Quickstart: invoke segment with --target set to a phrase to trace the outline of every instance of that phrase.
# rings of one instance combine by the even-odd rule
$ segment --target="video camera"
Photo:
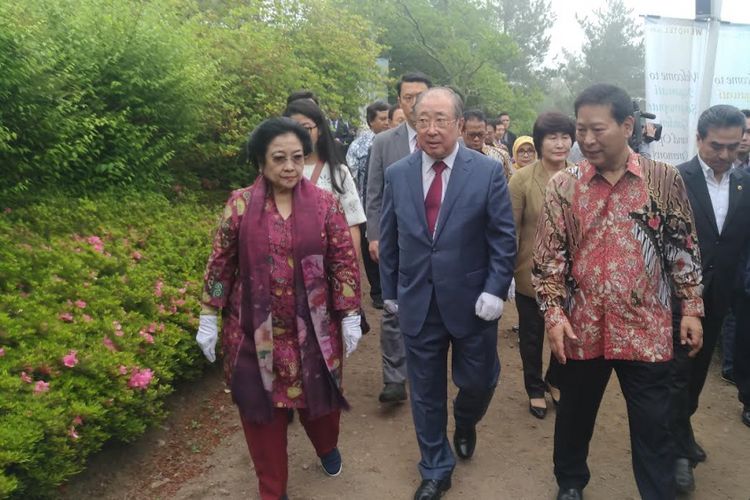
[[[647,112],[641,111],[637,101],[633,100],[633,106],[635,122],[634,126],[633,133],[629,139],[629,144],[632,149],[637,152],[640,150],[641,145],[645,142],[646,144],[660,140],[662,132],[662,125],[658,123],[649,123],[654,128],[653,132],[649,132],[646,127],[647,123],[646,120],[652,120],[656,119],[656,115]]]

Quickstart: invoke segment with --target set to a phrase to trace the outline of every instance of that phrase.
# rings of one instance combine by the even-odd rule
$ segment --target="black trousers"
[[[691,347],[680,345],[680,335],[681,314],[673,314],[673,328],[674,356],[672,361],[670,398],[671,402],[670,422],[675,445],[675,453],[677,458],[687,458],[695,463],[694,450],[695,440],[690,419],[697,410],[699,403],[699,397],[705,383],[709,367],[722,326],[724,315],[715,315],[707,308],[706,315],[702,318],[703,338],[703,347],[694,358],[687,357]]]
[[[360,226],[361,242],[361,251],[366,275],[370,284],[370,296],[373,301],[380,301],[382,296],[380,280],[379,267],[378,263],[373,260],[372,259],[369,252],[369,241],[366,236],[366,223],[362,223]]]
[[[669,404],[669,362],[654,363],[597,358],[589,360],[568,360],[566,364],[561,366],[559,375],[561,399],[555,424],[554,451],[554,472],[560,489],[584,488],[590,479],[587,457],[598,409],[612,371],[616,371],[626,402],[629,421],[633,469],[640,494],[643,500],[662,500],[675,498],[674,471],[674,457],[668,422]]]
[[[543,362],[542,358],[545,332],[544,318],[535,299],[522,294],[516,293],[516,303],[519,319],[519,337],[520,343],[519,347],[523,368],[525,388],[529,398],[543,398],[546,387],[545,381],[554,387],[558,387],[558,373],[560,365],[556,358],[551,354],[547,372],[542,380],[542,368]]]
[[[734,363],[733,372],[739,393],[739,399],[746,407],[750,405],[750,296],[743,293],[739,293],[735,300],[736,330],[734,353]]]

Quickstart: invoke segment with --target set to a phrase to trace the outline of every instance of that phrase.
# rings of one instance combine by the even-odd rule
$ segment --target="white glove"
[[[361,323],[361,315],[353,315],[351,316],[347,316],[342,319],[342,334],[344,341],[346,358],[356,350],[358,343],[362,336]]]
[[[199,329],[196,336],[196,340],[206,358],[212,363],[215,361],[216,357],[215,352],[215,348],[218,338],[218,317],[215,315],[200,315]]]
[[[508,292],[507,299],[509,301],[513,301],[515,298],[516,292],[516,288],[515,279],[512,279]]]
[[[493,321],[498,319],[502,315],[503,309],[503,301],[498,297],[486,292],[483,292],[478,299],[475,306],[475,312],[478,317],[486,321]]]
[[[389,313],[395,315],[399,314],[398,313],[398,303],[396,300],[386,299],[388,300],[384,300],[384,310]]]

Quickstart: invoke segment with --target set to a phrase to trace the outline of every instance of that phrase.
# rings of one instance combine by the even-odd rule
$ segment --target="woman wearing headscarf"
[[[532,259],[537,225],[544,201],[547,182],[553,175],[567,166],[575,166],[567,160],[575,134],[575,126],[572,120],[563,114],[552,112],[539,115],[533,127],[533,138],[525,136],[517,138],[514,148],[523,151],[519,146],[519,140],[525,145],[535,145],[540,159],[517,171],[510,179],[509,186],[518,241],[518,249],[515,273],[516,301],[519,318],[519,331],[520,351],[524,375],[524,383],[529,399],[529,411],[535,418],[544,418],[546,414],[545,390],[550,392],[554,403],[560,400],[556,381],[559,369],[558,361],[552,355],[546,375],[542,380],[542,355],[544,340],[544,319],[535,299],[535,292],[531,282]],[[526,156],[516,154],[517,161]]]
[[[342,393],[342,358],[354,350],[361,335],[359,273],[355,250],[342,209],[335,197],[306,180],[302,174],[304,159],[312,148],[309,134],[302,126],[287,118],[271,118],[260,125],[248,140],[248,158],[261,171],[253,185],[233,192],[226,204],[207,265],[199,329],[196,338],[206,357],[213,363],[218,332],[218,313],[223,317],[222,345],[225,375],[239,413],[263,500],[285,499],[287,483],[287,411],[295,407],[327,475],[339,475],[343,464],[337,447],[340,411],[349,407]]]
[[[527,136],[520,136],[515,141],[513,145],[513,154],[512,156],[514,160],[516,169],[520,169],[534,163],[537,159],[537,153],[535,146],[534,138]]]
[[[343,207],[356,249],[359,253],[361,238],[359,227],[367,219],[353,179],[328,125],[328,121],[323,112],[315,103],[308,100],[299,100],[289,103],[283,115],[297,122],[309,132],[313,145],[312,150],[306,158],[303,173],[305,177],[318,187],[333,193]]]

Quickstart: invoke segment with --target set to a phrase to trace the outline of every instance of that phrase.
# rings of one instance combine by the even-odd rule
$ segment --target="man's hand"
[[[379,261],[379,242],[377,241],[370,241],[369,244],[369,252],[371,257],[374,262],[378,263]]]
[[[390,299],[386,299],[385,301],[384,299],[384,310],[390,314],[395,315],[399,314],[398,313],[398,302],[395,300]]]
[[[691,349],[688,354],[689,357],[693,357],[701,350],[703,343],[703,335],[702,324],[700,318],[692,316],[683,316],[680,325],[680,339],[681,345],[687,345],[691,347]]]
[[[547,335],[550,346],[552,352],[560,363],[561,364],[566,364],[566,360],[564,344],[564,340],[566,337],[572,340],[578,340],[577,336],[575,335],[569,322],[565,319],[553,327],[547,330]]]
[[[478,298],[475,307],[475,314],[480,318],[486,321],[495,321],[501,317],[503,310],[503,301],[498,297],[483,291]]]

